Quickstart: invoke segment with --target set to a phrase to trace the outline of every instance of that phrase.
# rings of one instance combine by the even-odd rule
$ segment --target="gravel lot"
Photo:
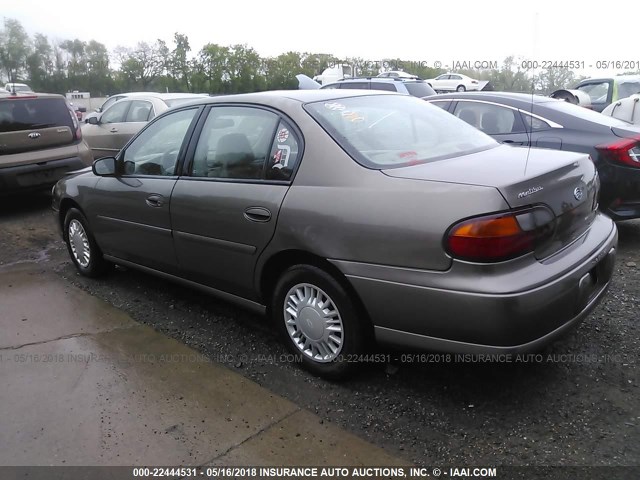
[[[54,271],[65,280],[128,312],[133,318],[183,342],[279,394],[366,439],[418,465],[640,465],[639,331],[640,303],[640,220],[619,224],[619,252],[613,284],[606,299],[584,323],[569,336],[528,361],[504,363],[441,362],[373,364],[349,382],[332,383],[314,377],[281,359],[285,352],[265,320],[203,294],[130,270],[118,269],[104,279],[91,280],[78,276],[58,235],[48,195],[4,199],[0,212],[0,266],[23,261],[37,261],[46,271]]]

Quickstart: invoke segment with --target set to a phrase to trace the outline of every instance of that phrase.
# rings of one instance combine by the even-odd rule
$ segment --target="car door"
[[[96,185],[90,200],[91,221],[101,248],[105,254],[158,270],[173,273],[178,269],[171,229],[171,195],[177,180],[179,160],[186,146],[192,123],[198,111],[197,106],[172,112],[152,123],[133,140],[118,156],[119,174],[114,177],[101,177]]]
[[[147,124],[155,115],[154,106],[151,101],[145,100],[129,100],[130,105],[125,118],[123,122],[117,126],[118,130],[118,142],[115,146],[119,149],[123,148],[125,144]]]
[[[132,101],[124,99],[115,103],[105,110],[98,119],[97,124],[90,123],[83,125],[82,129],[83,137],[91,149],[95,159],[107,156],[114,156],[131,136],[127,137],[125,131],[122,126],[125,120]]]
[[[529,145],[530,138],[523,120],[520,113],[517,109],[493,103],[487,102],[466,101],[458,100],[453,110],[453,114],[491,136],[496,140],[502,143],[514,145]]]
[[[290,123],[275,112],[253,106],[227,105],[213,107],[209,110],[197,143],[189,148],[188,156],[190,160],[187,174],[180,177],[173,192],[171,214],[177,257],[183,276],[202,284],[230,293],[248,298],[254,297],[253,278],[257,259],[273,236],[281,204],[288,190],[292,175],[301,155],[300,136]]]

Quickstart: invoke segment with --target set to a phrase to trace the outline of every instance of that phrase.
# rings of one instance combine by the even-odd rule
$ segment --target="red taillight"
[[[596,148],[605,159],[609,161],[631,167],[640,168],[640,136],[633,138],[625,138],[610,144],[597,145]]]
[[[532,251],[551,236],[554,228],[553,216],[545,209],[541,208],[518,212],[506,213],[475,218],[463,221],[450,228],[445,239],[447,251],[452,257],[464,260],[484,263],[504,261],[524,255]]]
[[[73,126],[75,130],[75,134],[76,140],[80,140],[82,139],[82,135],[81,126],[78,120],[76,112],[72,109],[72,107],[68,105],[68,110],[69,110],[72,121]]]

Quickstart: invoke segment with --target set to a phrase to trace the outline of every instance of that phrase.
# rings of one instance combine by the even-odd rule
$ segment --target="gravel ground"
[[[6,199],[0,209],[0,265],[37,260],[45,270],[54,271],[65,280],[128,312],[133,318],[183,342],[275,392],[366,439],[418,465],[640,465],[639,335],[640,299],[640,220],[619,224],[620,242],[616,271],[609,294],[593,314],[572,334],[526,361],[506,363],[446,362],[432,356],[422,363],[397,362],[372,364],[356,378],[344,383],[333,383],[316,378],[284,361],[287,354],[264,319],[202,294],[135,271],[118,268],[102,280],[89,280],[77,275],[59,238],[47,195]]]

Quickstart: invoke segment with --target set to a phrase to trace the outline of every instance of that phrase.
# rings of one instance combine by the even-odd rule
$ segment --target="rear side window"
[[[341,84],[341,89],[369,89],[369,83],[367,82],[345,82]]]
[[[300,155],[299,148],[299,144],[293,132],[288,124],[284,121],[280,121],[276,133],[271,150],[269,162],[267,166],[266,177],[269,180],[290,180],[293,172],[299,160]]]
[[[61,98],[44,98],[22,99],[8,99],[0,100],[0,132],[7,132],[27,130],[34,130],[59,126],[64,126],[68,127],[73,131],[75,127],[65,100]]]
[[[390,91],[396,92],[397,90],[394,84],[393,83],[385,82],[371,82],[371,89],[377,90],[381,90]]]
[[[279,119],[275,113],[257,108],[240,106],[219,106],[211,109],[202,130],[196,149],[193,161],[192,176],[197,177],[236,179],[262,179],[267,158],[272,147],[273,136],[277,126]]]
[[[152,105],[149,101],[145,101],[135,100],[137,101],[132,101],[125,122],[146,122],[149,120],[152,109]]]

